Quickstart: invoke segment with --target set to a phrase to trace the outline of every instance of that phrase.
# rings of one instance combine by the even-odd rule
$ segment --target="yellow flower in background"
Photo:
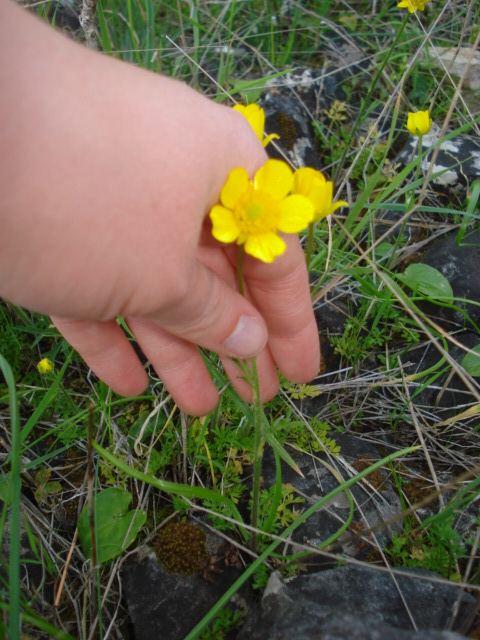
[[[44,358],[38,362],[37,367],[38,370],[41,375],[45,375],[49,374],[54,371],[53,370],[53,363],[48,358]]]
[[[249,105],[236,105],[232,108],[243,115],[247,119],[260,141],[261,141],[264,148],[274,139],[279,139],[278,134],[271,134],[265,138],[264,137],[265,114],[263,109],[256,104],[251,104]]]
[[[277,232],[297,233],[306,228],[313,221],[314,207],[308,198],[298,194],[289,195],[293,185],[293,172],[285,162],[271,158],[258,170],[253,181],[249,179],[247,172],[244,168],[238,168],[231,171],[221,192],[220,204],[213,207],[210,213],[213,236],[222,243],[236,243],[244,246],[245,252],[263,262],[270,263],[286,250],[286,244]]]
[[[409,112],[406,127],[411,134],[418,136],[427,134],[430,130],[432,122],[428,110],[425,111]]]
[[[294,176],[293,193],[305,196],[311,201],[315,210],[312,224],[328,216],[340,207],[349,206],[348,202],[342,201],[332,202],[333,196],[333,182],[327,181],[321,172],[308,167],[303,167],[295,171]]]
[[[407,8],[410,13],[414,13],[417,11],[425,11],[425,4],[430,0],[402,0],[396,7],[403,8]]]

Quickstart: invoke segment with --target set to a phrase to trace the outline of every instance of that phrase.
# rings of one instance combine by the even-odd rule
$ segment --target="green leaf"
[[[377,258],[382,258],[384,257],[394,250],[394,245],[388,242],[383,242],[375,248],[375,254]]]
[[[94,507],[96,523],[96,555],[97,563],[101,564],[116,557],[132,544],[146,519],[146,514],[141,511],[128,511],[128,507],[132,499],[132,493],[116,488],[109,488],[95,495],[94,500]],[[86,505],[79,517],[78,528],[79,537],[86,559],[92,559],[92,550],[89,514],[89,505]]]
[[[259,100],[265,88],[267,81],[278,78],[291,72],[293,69],[287,69],[262,78],[245,80],[246,79],[231,79],[231,88],[229,92],[231,96],[239,93],[246,104],[250,104]]]
[[[413,290],[421,293],[429,298],[449,303],[453,303],[453,291],[447,279],[436,269],[426,264],[417,263],[408,266],[405,270],[404,274],[400,279],[409,287]]]
[[[472,353],[467,353],[463,359],[461,363],[462,367],[473,377],[480,377],[480,344],[472,349]]]

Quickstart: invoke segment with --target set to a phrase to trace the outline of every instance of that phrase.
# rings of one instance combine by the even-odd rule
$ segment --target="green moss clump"
[[[202,570],[205,566],[208,556],[205,532],[199,527],[187,522],[174,522],[169,524],[161,530],[154,544],[154,549],[158,560],[163,566],[164,570],[168,573],[177,573],[185,575],[192,575]]]
[[[285,145],[286,149],[290,151],[292,150],[298,138],[298,134],[294,120],[288,115],[284,112],[278,112],[276,115],[276,122],[278,125],[278,134],[280,134],[281,139]]]

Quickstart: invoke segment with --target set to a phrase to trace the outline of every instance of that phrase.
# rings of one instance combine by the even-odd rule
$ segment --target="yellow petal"
[[[314,206],[309,199],[301,195],[291,195],[280,203],[280,218],[278,222],[278,229],[286,233],[298,233],[304,229],[313,221],[314,213]]]
[[[210,218],[212,222],[212,234],[217,241],[224,243],[229,243],[234,242],[238,239],[240,232],[234,213],[230,210],[220,205],[215,205],[210,212]]]
[[[328,216],[331,212],[331,207],[333,196],[333,184],[330,180],[323,183],[317,183],[312,189],[309,195],[309,198],[314,205],[315,209],[314,222],[316,222],[322,218]]]
[[[280,137],[278,134],[274,133],[273,133],[269,135],[262,140],[262,144],[264,148],[273,140],[276,139],[280,139]]]
[[[326,180],[322,173],[309,167],[303,167],[296,170],[294,174],[294,182],[293,191],[295,193],[309,197],[310,192],[315,185],[319,183],[325,183]]]
[[[407,8],[410,13],[414,13],[419,10],[424,12],[425,8],[425,4],[430,0],[403,0],[396,6],[402,8]]]
[[[348,202],[344,201],[336,201],[336,202],[332,204],[330,209],[330,213],[332,213],[338,209],[338,208],[345,207],[349,207],[350,205]]]
[[[422,133],[422,134],[426,134],[429,132],[431,125],[432,120],[431,122],[430,116],[428,111],[422,111],[424,112],[419,112],[419,128]]]
[[[415,115],[413,112],[409,112],[406,127],[408,130],[412,135],[416,135],[416,126]]]
[[[263,138],[265,118],[264,110],[256,104],[245,105],[236,105],[232,108],[240,113],[247,119],[254,131],[261,142]]]
[[[233,209],[238,200],[247,190],[251,185],[247,172],[244,168],[236,168],[231,171],[223,188],[222,189],[220,199],[223,205],[228,208]]]
[[[429,114],[428,110],[425,111],[409,112],[406,126],[409,132],[413,135],[423,135],[427,134],[430,130],[432,122]]]
[[[290,191],[293,184],[293,174],[289,166],[284,161],[273,159],[268,159],[265,163],[256,173],[254,181],[254,187],[269,194],[275,200],[282,200]]]
[[[53,364],[51,360],[47,358],[44,358],[38,362],[37,367],[38,370],[41,375],[46,375],[53,372]]]
[[[276,257],[283,254],[286,249],[286,243],[274,232],[251,236],[245,241],[245,252],[254,257],[266,263],[272,263]]]

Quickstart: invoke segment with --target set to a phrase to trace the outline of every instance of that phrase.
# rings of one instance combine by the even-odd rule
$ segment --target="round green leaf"
[[[402,280],[405,284],[413,290],[419,292],[432,299],[449,303],[453,303],[453,291],[448,281],[440,271],[426,264],[416,263],[408,266],[405,271]]]
[[[472,350],[473,353],[467,353],[463,359],[461,363],[462,367],[473,377],[480,377],[480,344],[475,347]]]
[[[146,519],[146,514],[141,511],[128,511],[128,507],[132,499],[131,493],[117,488],[110,488],[100,492],[94,496],[94,508],[96,524],[96,555],[97,563],[101,564],[116,557],[132,544]],[[89,513],[89,507],[87,504],[78,518],[78,534],[86,558],[92,559],[92,552],[91,535]]]

